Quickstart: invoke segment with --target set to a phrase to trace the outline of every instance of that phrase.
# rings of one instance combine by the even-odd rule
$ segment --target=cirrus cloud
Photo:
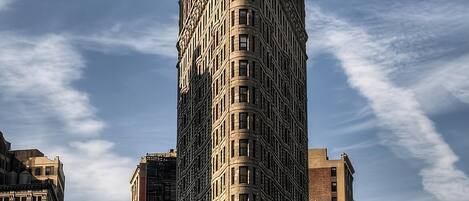
[[[342,68],[347,76],[349,85],[361,93],[368,101],[381,126],[392,131],[388,134],[381,136],[384,144],[400,152],[404,152],[406,156],[421,161],[424,165],[420,172],[424,189],[442,201],[468,201],[469,197],[464,193],[469,191],[469,179],[465,173],[456,167],[455,163],[458,161],[458,157],[444,140],[441,134],[437,132],[432,121],[426,115],[412,88],[396,84],[394,77],[404,69],[400,68],[408,63],[421,59],[426,56],[438,54],[438,51],[410,53],[409,49],[401,49],[394,44],[402,42],[403,38],[396,36],[388,37],[383,31],[375,35],[371,35],[365,28],[348,23],[333,15],[323,13],[319,7],[309,6],[308,23],[312,40],[316,42],[313,46],[313,51],[326,51],[333,54],[341,62]],[[404,43],[418,43],[412,38],[405,38]],[[447,87],[458,87],[467,85],[458,83]],[[458,73],[466,74],[469,72],[465,71]],[[468,80],[458,80],[462,83]]]

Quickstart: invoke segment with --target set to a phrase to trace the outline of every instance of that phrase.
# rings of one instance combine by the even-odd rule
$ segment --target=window
[[[239,129],[247,129],[248,127],[248,113],[239,113]]]
[[[337,201],[337,197],[332,197],[331,201]]]
[[[244,34],[240,35],[239,36],[239,50],[248,50],[248,35]]]
[[[231,88],[231,103],[232,105],[235,101],[235,89],[233,88]]]
[[[332,182],[331,185],[331,191],[333,192],[337,192],[337,183],[336,182]]]
[[[45,175],[53,175],[54,173],[54,167],[50,166],[48,167],[46,167],[45,171]]]
[[[239,167],[239,182],[240,184],[247,183],[248,183],[248,167],[244,166],[240,166],[242,167]]]
[[[239,24],[242,25],[246,25],[248,20],[247,21],[247,16],[248,10],[246,9],[240,9],[239,12]]]
[[[22,197],[21,200],[22,201],[26,201],[28,199],[26,197]]]
[[[231,13],[231,26],[234,26],[235,22],[235,13],[233,10]]]
[[[239,89],[239,102],[247,102],[248,100],[248,94],[249,88],[246,86],[240,86]]]
[[[38,167],[34,169],[34,175],[38,176],[41,175],[42,175],[42,168],[40,167]]]
[[[239,63],[239,76],[247,76],[248,74],[248,66],[249,64],[247,60],[240,60]]]
[[[239,156],[248,156],[248,148],[249,140],[245,139],[241,139],[240,141],[239,139]]]
[[[331,170],[331,177],[336,177],[337,173],[337,171],[336,167],[332,167]]]
[[[234,157],[234,151],[235,153],[234,148],[234,142],[232,139],[231,144],[231,157]]]
[[[239,201],[249,201],[249,195],[247,194],[240,194],[239,197]]]
[[[251,25],[254,26],[256,21],[256,15],[255,11],[252,11],[251,21]]]
[[[232,36],[231,39],[231,50],[232,52],[235,50],[234,43],[234,39],[235,41],[234,36]]]
[[[252,183],[255,184],[256,184],[256,168],[253,168],[251,176],[252,178]]]
[[[231,129],[232,131],[235,130],[235,114],[231,114]]]
[[[251,93],[251,97],[250,101],[252,104],[256,104],[256,88],[253,88]]]
[[[234,184],[235,182],[235,169],[233,168],[231,168],[231,184]]]
[[[256,77],[256,67],[255,69],[256,65],[256,62],[253,61],[251,66],[250,67],[250,76],[254,78]]]

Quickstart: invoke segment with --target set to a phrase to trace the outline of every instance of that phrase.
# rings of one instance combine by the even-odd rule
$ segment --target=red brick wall
[[[331,179],[330,175],[331,173],[330,168],[319,168],[315,169],[309,169],[309,201],[331,201]]]

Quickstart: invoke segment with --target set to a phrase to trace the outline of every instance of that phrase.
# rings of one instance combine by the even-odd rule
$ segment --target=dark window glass
[[[235,182],[235,169],[233,168],[231,168],[231,184],[234,184]]]
[[[249,195],[247,194],[240,194],[239,197],[239,201],[249,201]]]
[[[337,197],[332,197],[331,201],[337,201]]]
[[[251,97],[250,101],[252,104],[256,104],[256,88],[253,88],[251,93]]]
[[[38,167],[39,168],[35,168],[34,171],[34,175],[42,175],[42,168]]]
[[[239,36],[239,50],[248,50],[248,35],[244,34],[240,35]]]
[[[256,21],[256,15],[255,11],[252,11],[251,22],[251,26],[254,26]]]
[[[252,175],[252,183],[255,184],[256,184],[256,168],[253,168]],[[255,197],[256,196],[252,197],[255,198]]]
[[[250,67],[250,76],[254,78],[256,77],[256,62],[253,61],[251,66]]]
[[[239,10],[239,24],[243,25],[247,24],[247,16],[248,10],[244,9],[240,9],[242,10]]]
[[[247,129],[248,127],[248,113],[240,113],[239,116],[239,129]]]
[[[235,40],[233,35],[231,38],[231,50],[232,52],[235,50],[234,43]]]
[[[239,141],[239,156],[248,156],[248,147],[249,141],[246,139],[242,139],[240,140]]]
[[[248,74],[248,66],[249,64],[247,60],[240,60],[239,63],[239,76],[247,76]]]
[[[233,10],[231,13],[231,26],[234,26],[235,22],[235,13]]]
[[[235,89],[233,88],[231,88],[231,103],[233,104],[235,101]]]
[[[234,77],[235,72],[234,69],[235,64],[233,61],[231,64],[231,77]]]
[[[50,167],[46,167],[45,172],[46,175],[50,175],[54,174],[54,167],[48,166]]]
[[[337,171],[336,167],[332,167],[331,170],[331,177],[336,177],[337,173]]]
[[[333,192],[337,192],[337,183],[336,182],[332,182],[331,185],[331,191]]]
[[[231,157],[234,157],[234,151],[235,153],[234,149],[235,151],[234,146],[234,141],[231,141]]]
[[[235,130],[235,114],[231,114],[231,129],[232,131]]]
[[[249,88],[246,86],[240,86],[239,89],[239,102],[247,102],[248,100],[248,94]]]
[[[248,167],[244,166],[241,166],[239,169],[239,182],[240,184],[245,183],[249,182],[248,181]]]

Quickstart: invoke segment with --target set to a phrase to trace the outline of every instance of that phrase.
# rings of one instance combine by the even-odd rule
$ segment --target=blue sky
[[[347,151],[357,169],[354,199],[362,201],[390,201],[401,200],[424,201],[469,201],[469,156],[466,151],[469,146],[469,25],[469,2],[462,0],[396,0],[392,1],[378,0],[322,1],[307,1],[307,27],[309,35],[308,90],[309,146],[314,147],[328,147],[332,159]],[[0,0],[0,128],[16,149],[37,147],[50,156],[59,155],[65,164],[67,181],[66,201],[88,200],[117,201],[129,200],[128,180],[139,156],[148,152],[165,151],[176,146],[176,76],[177,0],[171,0],[99,0],[62,1],[56,0],[29,1],[23,0]]]

